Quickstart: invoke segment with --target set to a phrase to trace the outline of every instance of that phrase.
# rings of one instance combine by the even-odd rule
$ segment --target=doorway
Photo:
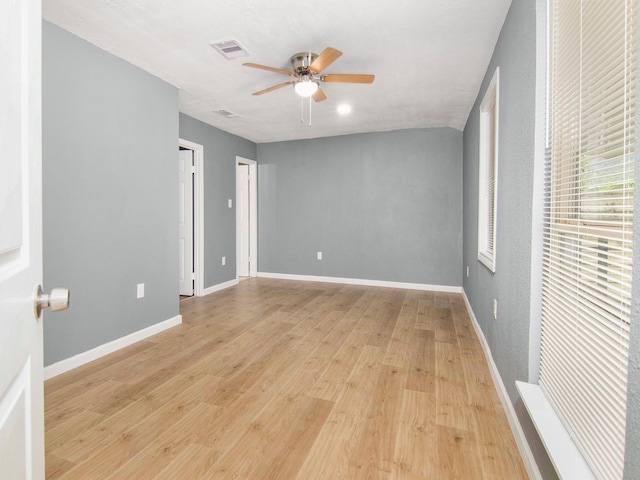
[[[257,165],[256,161],[236,156],[236,275],[238,279],[257,276]]]
[[[181,299],[191,296],[203,296],[203,290],[203,180],[202,176],[203,154],[203,146],[180,138],[179,143],[179,176],[178,180],[179,194],[179,287]]]

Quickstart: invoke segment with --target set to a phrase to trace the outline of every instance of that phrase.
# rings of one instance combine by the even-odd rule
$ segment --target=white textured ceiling
[[[44,18],[179,88],[179,111],[224,130],[258,143],[410,128],[433,127],[463,128],[478,91],[511,0],[227,0],[43,0]],[[330,83],[321,85],[329,99],[312,105],[312,126],[300,123],[301,101],[290,86],[259,96],[251,96],[253,92],[287,80],[286,76],[242,66],[246,61],[287,69],[291,55],[303,51],[321,52],[328,45],[345,53],[322,73],[373,73],[377,77],[372,85]],[[211,47],[210,43],[235,39],[249,51],[250,57],[227,60]],[[337,114],[336,107],[343,102],[352,105],[352,114],[343,117]],[[238,118],[225,118],[213,112],[220,108],[239,114]]]

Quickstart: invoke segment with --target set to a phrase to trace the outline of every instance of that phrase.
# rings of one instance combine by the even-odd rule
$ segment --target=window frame
[[[478,181],[478,252],[477,259],[494,274],[496,270],[496,247],[497,213],[498,171],[499,147],[499,67],[496,67],[494,74],[488,86],[479,108],[479,158]],[[489,191],[492,183],[492,192]]]

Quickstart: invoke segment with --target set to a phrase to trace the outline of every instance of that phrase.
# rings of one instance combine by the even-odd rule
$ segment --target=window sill
[[[495,264],[494,257],[487,254],[483,252],[479,251],[477,259],[481,263],[493,273],[495,273]]]
[[[596,478],[559,418],[550,404],[539,385],[516,381],[516,386],[519,393],[559,477],[564,480],[574,479],[579,480],[588,480]]]

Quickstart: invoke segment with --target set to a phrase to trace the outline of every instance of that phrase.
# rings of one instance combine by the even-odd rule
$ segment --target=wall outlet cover
[[[322,255],[323,255],[321,251],[318,251],[317,254],[317,260],[322,260]]]
[[[144,283],[141,283],[137,284],[137,298],[143,298],[144,296]]]

